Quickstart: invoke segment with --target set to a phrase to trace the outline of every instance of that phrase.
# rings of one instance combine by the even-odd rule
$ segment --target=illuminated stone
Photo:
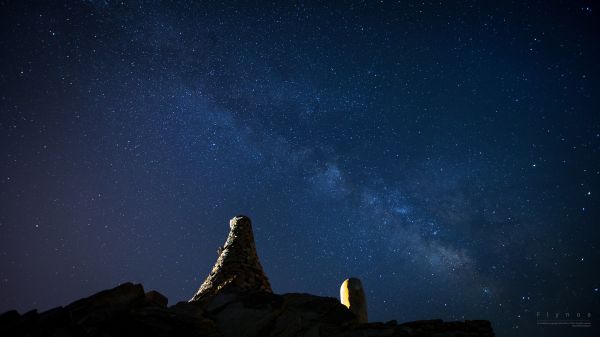
[[[351,311],[355,314],[359,323],[368,323],[367,308],[367,304],[365,295],[364,290],[362,284],[360,280],[356,278],[349,278],[344,281],[341,286],[340,291],[340,299],[341,303],[347,307]]]
[[[224,246],[218,250],[219,256],[211,272],[197,292],[190,301],[196,301],[207,295],[215,295],[224,288],[233,289],[239,291],[264,291],[272,293],[271,287],[259,261],[255,246],[250,218],[243,216],[236,216],[230,220],[230,232]]]

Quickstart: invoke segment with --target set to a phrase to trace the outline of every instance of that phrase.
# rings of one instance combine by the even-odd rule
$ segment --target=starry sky
[[[77,1],[36,3],[0,0],[0,310],[49,309],[127,281],[139,282],[168,296],[171,304],[190,298],[208,274],[227,235],[229,218],[241,213],[252,217],[259,256],[275,292],[305,292],[337,298],[341,282],[352,275],[361,279],[366,289],[371,321],[440,319],[491,319],[498,336],[584,336],[598,331],[599,322],[588,329],[536,326],[536,312],[600,313],[600,206],[600,80],[599,7],[592,1],[471,2],[450,3],[410,1],[234,3],[196,2]]]

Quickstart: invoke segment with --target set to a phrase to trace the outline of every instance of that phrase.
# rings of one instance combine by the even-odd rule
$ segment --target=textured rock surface
[[[215,295],[223,289],[230,287],[245,291],[257,291],[272,292],[268,279],[264,273],[257,254],[252,229],[251,220],[245,216],[237,216],[230,220],[230,232],[225,244],[220,250],[219,256],[211,272],[197,292],[190,301],[197,301],[206,296]]]
[[[395,322],[358,324],[355,315],[336,299],[305,294],[289,294],[279,295],[268,292],[241,292],[228,289],[198,301],[178,303],[170,307],[164,306],[166,298],[155,291],[146,293],[141,285],[128,283],[77,301],[64,307],[60,307],[41,313],[33,311],[20,315],[14,310],[0,315],[0,336],[160,336],[197,336],[222,337],[317,336],[347,337],[378,336],[468,336],[493,336],[492,327],[488,321],[445,322],[439,320],[419,321],[401,324]]]

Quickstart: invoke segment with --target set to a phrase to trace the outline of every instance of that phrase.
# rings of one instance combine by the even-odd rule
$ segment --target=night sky
[[[259,256],[275,293],[305,292],[338,298],[340,282],[351,275],[361,279],[366,289],[371,321],[490,319],[499,336],[582,336],[598,331],[600,310],[600,24],[598,3],[574,1],[432,3],[428,2],[284,3],[235,4],[188,2],[49,1],[44,4],[0,0],[0,310],[50,309],[126,281],[139,282],[168,296],[171,304],[190,298],[208,274],[227,235],[229,218],[241,213],[252,217]],[[536,312],[593,313],[592,329],[536,326]]]

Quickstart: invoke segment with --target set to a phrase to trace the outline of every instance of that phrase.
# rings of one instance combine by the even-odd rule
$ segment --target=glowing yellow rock
[[[340,297],[341,303],[347,307],[355,314],[357,318],[359,323],[368,323],[367,306],[366,299],[362,284],[360,280],[356,278],[349,278],[344,281],[341,286],[340,291]]]

